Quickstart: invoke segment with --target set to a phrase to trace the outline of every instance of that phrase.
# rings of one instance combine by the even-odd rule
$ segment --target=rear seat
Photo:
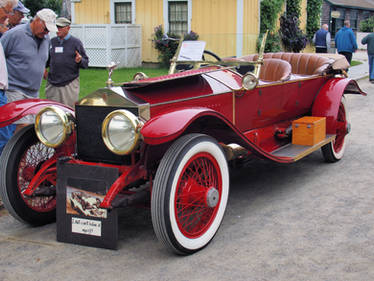
[[[281,52],[277,53],[264,53],[264,59],[271,59],[269,58],[280,59],[289,62],[291,66],[291,70],[292,74],[303,75],[319,75],[324,73],[328,66],[332,64],[334,60],[326,57],[321,56],[317,54],[305,53],[290,53]],[[258,59],[258,54],[253,54],[251,55],[243,56],[235,59],[241,61],[254,61]]]

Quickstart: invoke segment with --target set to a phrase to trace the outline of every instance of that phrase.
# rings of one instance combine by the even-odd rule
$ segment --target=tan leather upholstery
[[[333,61],[327,57],[319,56],[318,54],[306,53],[285,53],[279,52],[281,53],[268,53],[264,54],[264,58],[276,58],[288,61],[291,65],[293,74],[307,75],[322,74]]]
[[[269,58],[280,59],[286,61],[291,65],[291,71],[293,74],[306,75],[322,74],[334,61],[333,59],[316,54],[308,53],[288,53],[281,52],[277,53],[264,53],[264,59],[271,59]],[[254,61],[258,59],[258,54],[253,54],[233,59],[231,60],[242,61]]]
[[[290,63],[289,63],[284,60],[271,58],[272,59],[264,59],[263,64],[261,67],[259,78],[260,80],[269,81],[284,81],[289,79],[291,75],[291,67]]]

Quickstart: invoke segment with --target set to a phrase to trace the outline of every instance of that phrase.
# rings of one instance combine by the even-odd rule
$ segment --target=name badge
[[[55,53],[63,53],[63,47],[55,47]]]

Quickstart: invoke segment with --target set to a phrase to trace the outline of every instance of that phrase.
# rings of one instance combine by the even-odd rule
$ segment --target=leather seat
[[[260,70],[259,79],[265,81],[285,81],[289,79],[291,75],[291,67],[290,63],[289,63],[284,60],[271,58],[272,59],[264,59]]]
[[[280,52],[276,53],[264,53],[264,59],[279,59],[283,60],[287,62],[291,65],[291,71],[293,74],[306,75],[316,75],[322,74],[328,67],[328,66],[332,64],[334,60],[326,57],[321,56],[317,54],[305,53],[291,53]],[[258,59],[258,54],[250,54],[252,55],[243,56],[239,58],[231,59],[238,61],[254,61]]]

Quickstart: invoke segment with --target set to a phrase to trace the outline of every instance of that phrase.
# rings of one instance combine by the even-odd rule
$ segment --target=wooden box
[[[325,139],[326,133],[326,117],[305,116],[292,122],[292,144],[303,145],[308,146],[312,146],[320,142]]]

